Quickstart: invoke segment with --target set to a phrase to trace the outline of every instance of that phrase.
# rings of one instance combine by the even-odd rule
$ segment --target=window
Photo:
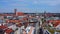
[[[8,19],[12,20],[14,18],[11,16],[7,16],[7,20]]]

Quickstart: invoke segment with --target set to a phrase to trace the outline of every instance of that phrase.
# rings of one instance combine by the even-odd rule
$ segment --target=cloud
[[[45,8],[47,8],[46,10],[48,10],[48,11],[52,11],[52,10],[58,11],[58,10],[55,10],[56,7],[57,7],[57,9],[59,8],[60,9],[58,5],[60,5],[60,0],[2,0],[0,2],[2,2],[2,3],[0,3],[0,5],[1,7],[0,8],[3,8],[3,9],[1,9],[1,11],[12,11],[12,9],[14,9],[14,8],[18,8],[19,11],[23,11],[24,12],[25,11],[25,12],[36,12],[36,11],[38,12],[42,10],[42,11],[45,10]],[[7,8],[11,8],[11,10],[10,9],[7,9]],[[39,10],[38,9],[35,9],[35,8],[39,8]],[[6,10],[4,10],[6,8]],[[33,10],[32,8],[34,8]],[[40,9],[42,9],[40,10]],[[54,7],[53,7],[54,6]],[[58,6],[58,7],[57,6]]]
[[[39,2],[35,1],[34,0],[34,4],[37,4]]]
[[[0,1],[1,2],[7,2],[9,1],[3,0]]]
[[[13,3],[8,5],[17,7],[21,6],[19,7],[29,6],[27,4],[23,4]]]
[[[1,0],[0,3],[1,1],[0,5],[9,6],[19,7],[20,5],[20,7],[23,6],[21,7],[25,6],[29,5],[24,2],[26,0]],[[3,4],[4,3],[6,4]]]
[[[35,4],[39,4],[39,5],[43,4],[51,6],[55,6],[60,5],[60,0],[36,0],[32,2]]]
[[[1,0],[0,2],[5,2],[10,3],[8,2],[12,3],[10,2],[14,3],[12,2],[17,3],[23,2],[28,3],[32,2],[30,3],[34,5],[35,4],[41,5],[42,4],[43,4],[51,6],[55,6],[60,5],[60,0]]]
[[[40,2],[51,6],[55,6],[60,4],[60,0],[52,0],[54,1],[50,0],[48,1],[42,1]]]

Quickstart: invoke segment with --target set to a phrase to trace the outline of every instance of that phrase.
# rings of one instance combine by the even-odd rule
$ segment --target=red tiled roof
[[[60,24],[60,20],[49,20],[50,23],[54,23],[54,27],[55,27]]]
[[[10,23],[8,22],[13,23],[11,22],[15,23],[19,23],[23,21],[21,20],[8,20],[5,22]]]
[[[16,12],[16,15],[19,16],[24,16],[24,13],[22,12]]]
[[[1,29],[3,29],[7,28],[7,26],[0,26]]]
[[[6,33],[9,34],[12,32],[13,32],[13,30],[8,28],[8,29],[5,30]]]

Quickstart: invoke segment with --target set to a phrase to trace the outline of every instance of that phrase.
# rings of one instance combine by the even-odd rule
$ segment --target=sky
[[[14,9],[17,9],[18,13],[19,12],[32,13],[41,13],[45,11],[48,13],[50,12],[53,13],[60,13],[60,0],[0,0],[0,13],[1,13],[5,12],[3,13],[10,12],[14,12]]]

